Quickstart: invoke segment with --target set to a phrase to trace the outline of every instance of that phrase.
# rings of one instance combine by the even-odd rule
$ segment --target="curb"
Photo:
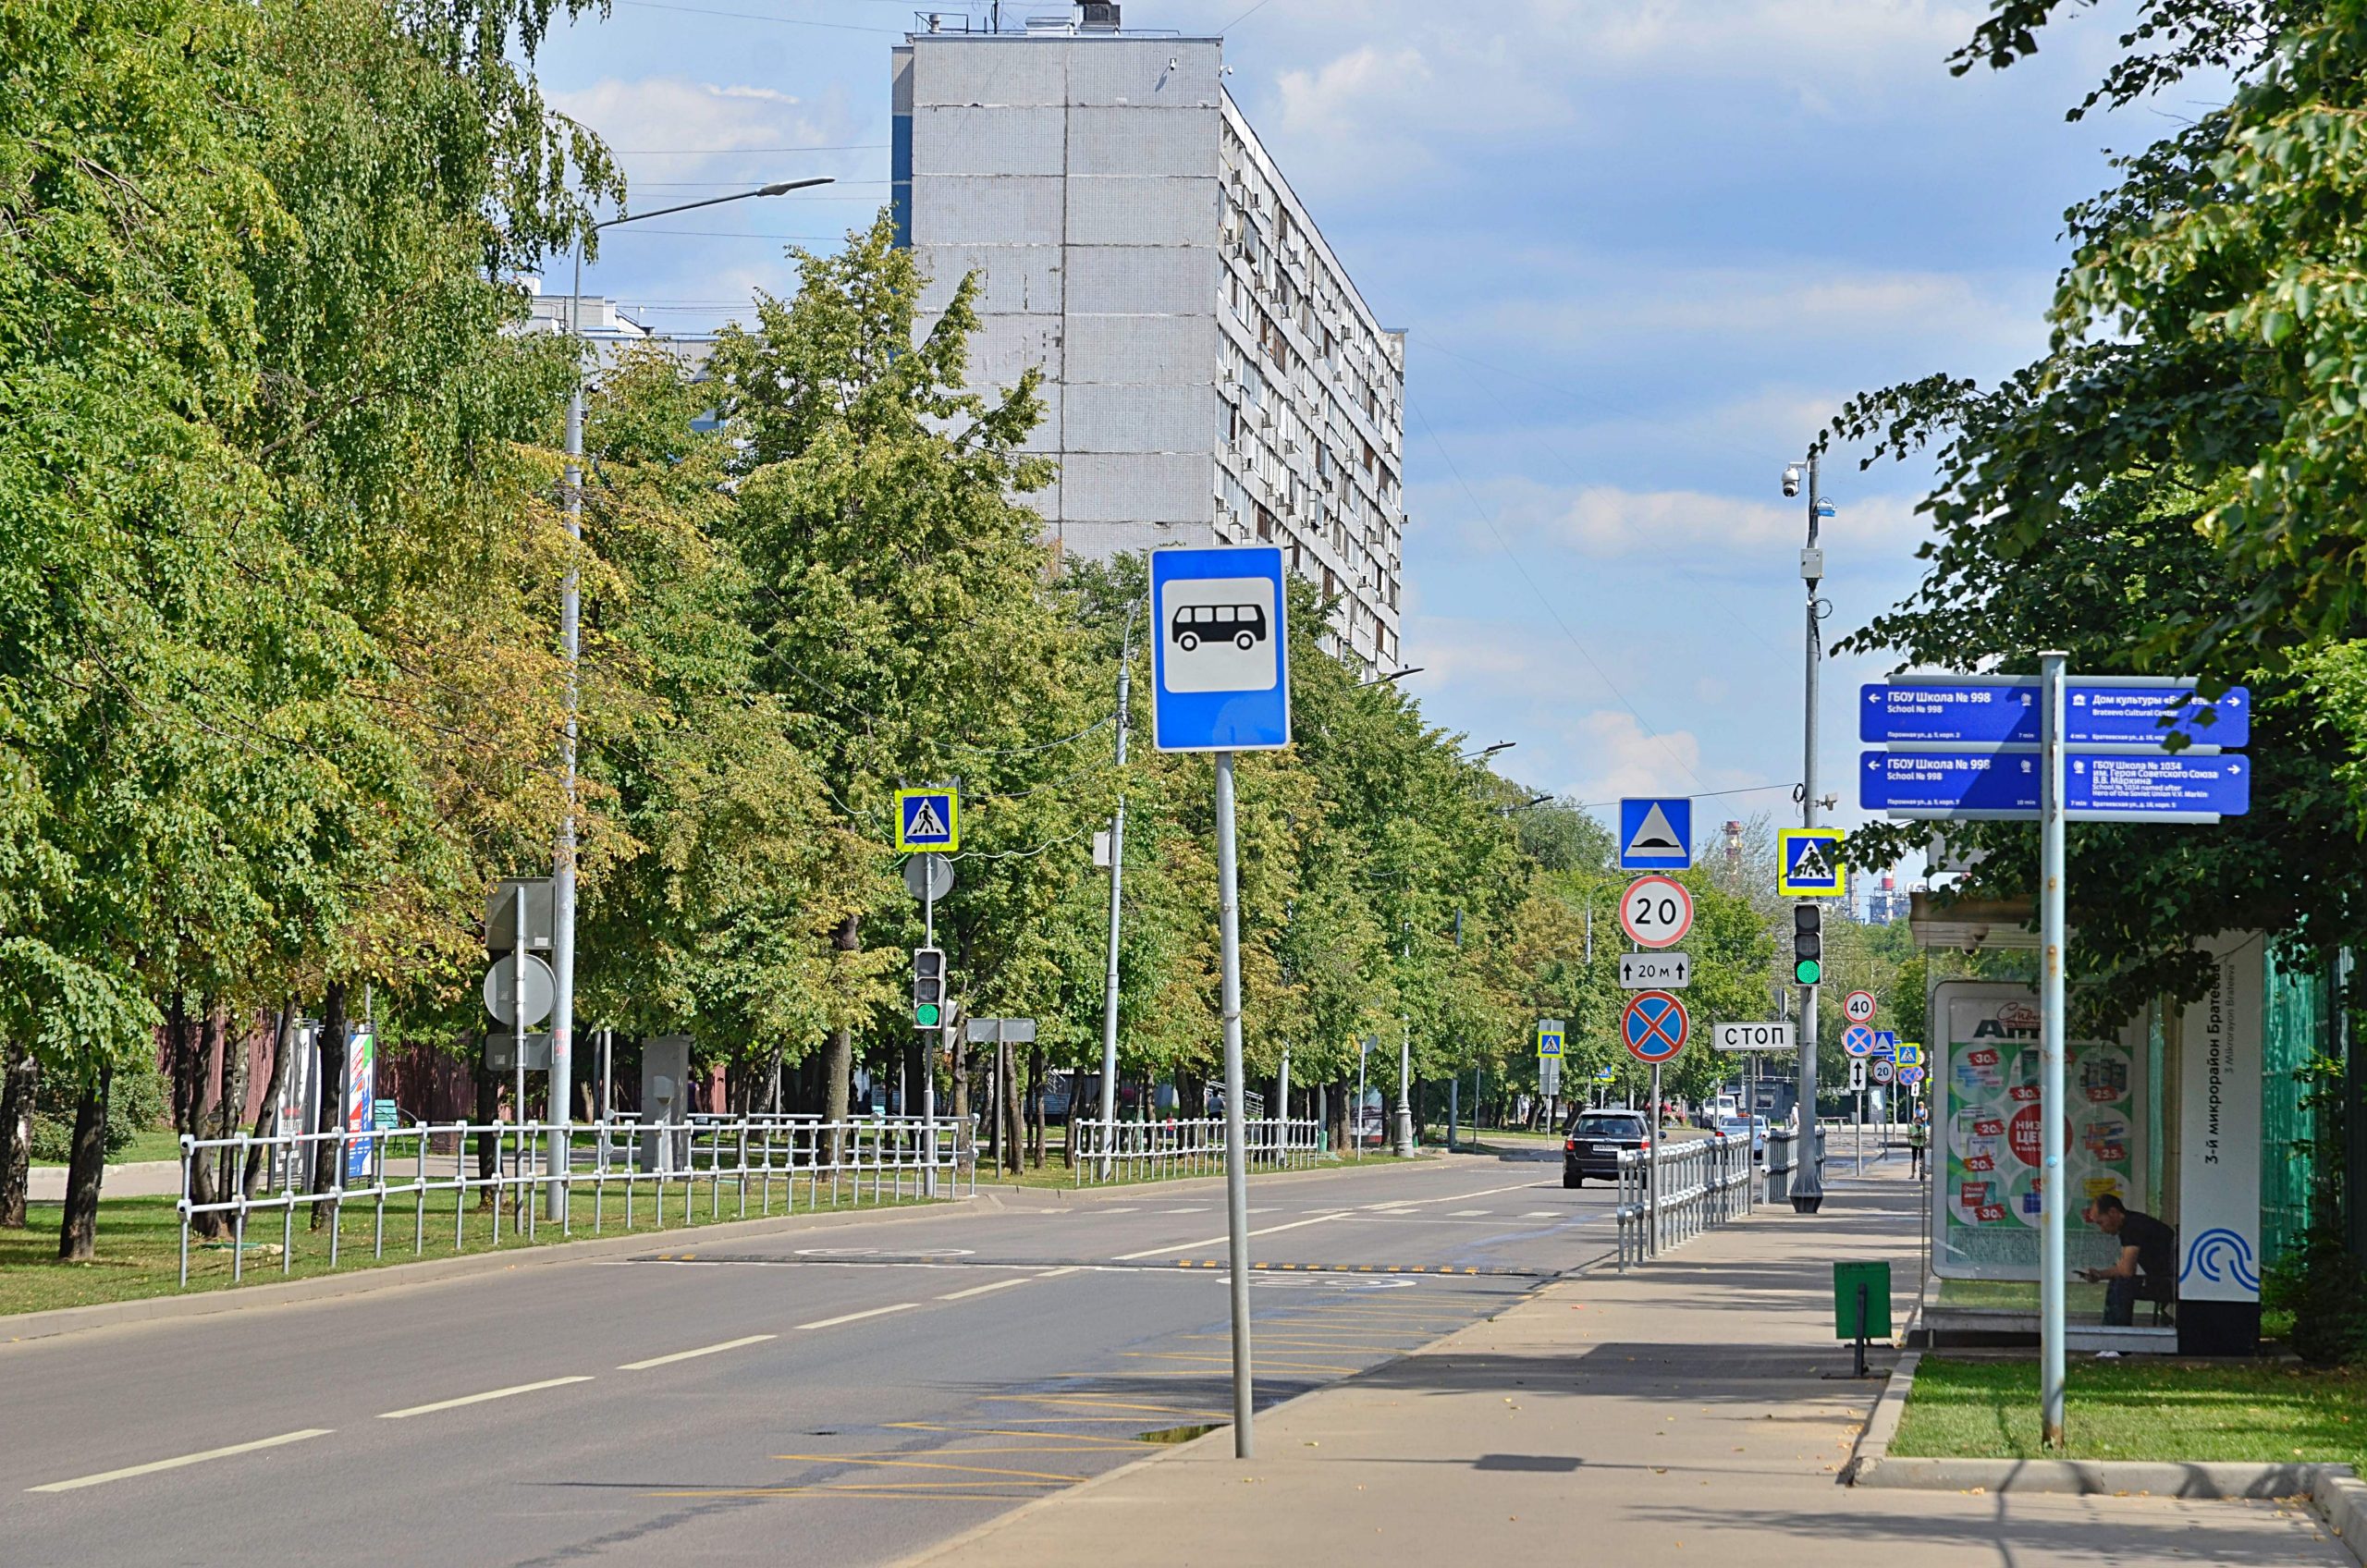
[[[885,1209],[797,1214],[607,1235],[542,1245],[392,1264],[274,1284],[249,1285],[0,1317],[0,1347],[130,1324],[180,1320],[264,1307],[296,1305],[401,1288],[429,1285],[518,1268],[553,1266],[692,1242],[699,1243],[813,1230],[931,1218],[978,1208],[999,1210],[1005,1207],[999,1196],[985,1193],[975,1197],[942,1200]]]
[[[1869,1488],[2042,1493],[2085,1496],[2128,1494],[2216,1500],[2316,1497],[2325,1481],[2353,1478],[2349,1465],[2304,1463],[2287,1464],[2075,1461],[1910,1457],[1861,1460],[1851,1485]]]
[[[1005,1198],[1026,1197],[1074,1203],[1119,1199],[1122,1195],[1139,1198],[1146,1194],[1190,1193],[1220,1190],[1227,1178],[1220,1174],[1152,1181],[1085,1185],[1034,1186],[983,1180],[976,1184],[978,1193]],[[1361,1174],[1382,1167],[1364,1168],[1350,1162],[1310,1169],[1254,1173],[1247,1179],[1251,1186],[1281,1182],[1296,1182]],[[1446,1158],[1447,1151],[1436,1149],[1394,1164],[1408,1167],[1426,1158]],[[1465,1151],[1456,1151],[1456,1158],[1462,1158]]]
[[[1846,1485],[1878,1489],[1974,1490],[2074,1495],[2147,1495],[2206,1500],[2307,1498],[2353,1560],[2367,1567],[2367,1486],[2348,1464],[2329,1463],[2030,1461],[1889,1456],[1923,1352],[1910,1351],[1901,1356],[1839,1480]]]

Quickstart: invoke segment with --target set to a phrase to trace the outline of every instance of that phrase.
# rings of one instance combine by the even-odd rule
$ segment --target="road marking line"
[[[1466,1209],[1450,1212],[1449,1218],[1466,1218],[1486,1216],[1490,1211],[1484,1209]]]
[[[1158,1247],[1126,1255],[1120,1255],[1112,1261],[1131,1261],[1149,1257],[1165,1256],[1216,1245],[1230,1241],[1229,1232],[1214,1237],[1171,1246]],[[1332,1216],[1323,1215],[1273,1226],[1249,1231],[1247,1235],[1257,1236],[1287,1231],[1322,1222]]]
[[[618,1370],[638,1371],[728,1351],[777,1339],[776,1335],[767,1333],[749,1336],[704,1347],[665,1354],[620,1366]]]
[[[963,1465],[941,1462],[862,1455],[782,1453],[771,1456],[778,1461],[854,1464],[862,1467],[909,1468],[953,1472],[1057,1482],[1078,1482],[1086,1476],[999,1467]]]
[[[1518,1218],[1527,1219],[1556,1219],[1564,1217],[1560,1211],[1529,1211],[1523,1214]]]
[[[922,1304],[907,1302],[805,1323],[794,1326],[800,1330],[819,1329],[911,1309]]]
[[[391,1412],[379,1414],[381,1419],[400,1419],[505,1398],[561,1386],[594,1380],[590,1376],[579,1375],[558,1378],[491,1390]]]
[[[1092,1211],[1100,1215],[1125,1214],[1138,1212],[1138,1206],[1125,1206],[1099,1208]]]
[[[294,1431],[269,1438],[26,1488],[32,1493],[59,1493],[280,1446],[329,1434],[335,1429],[323,1428]]]
[[[1159,1211],[1166,1214],[1182,1214],[1205,1212],[1209,1206],[1185,1206]]]
[[[1029,1276],[1005,1280],[965,1289],[937,1297],[940,1301],[957,1301],[1024,1284],[1040,1276]]]
[[[1533,1181],[1465,1193],[1426,1199],[1402,1200],[1392,1204],[1378,1204],[1363,1206],[1368,1209],[1423,1207],[1441,1202],[1462,1202],[1506,1192],[1540,1189],[1546,1186],[1546,1182]]]
[[[1083,1270],[1083,1266],[1065,1266],[1047,1270],[1034,1277],[1040,1279],[1053,1279]]]

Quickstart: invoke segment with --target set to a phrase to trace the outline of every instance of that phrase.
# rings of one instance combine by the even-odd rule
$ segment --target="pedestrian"
[[[2120,1243],[2117,1258],[2110,1268],[2079,1269],[2080,1280],[2107,1285],[2103,1322],[2106,1327],[2132,1325],[2134,1304],[2139,1300],[2152,1301],[2167,1307],[2176,1304],[2176,1231],[2152,1215],[2128,1209],[2118,1195],[2108,1193],[2094,1198],[2084,1217],[2100,1231]]]
[[[1907,1141],[1910,1153],[1910,1179],[1920,1179],[1925,1172],[1926,1153],[1930,1137],[1928,1111],[1919,1105],[1907,1128]]]

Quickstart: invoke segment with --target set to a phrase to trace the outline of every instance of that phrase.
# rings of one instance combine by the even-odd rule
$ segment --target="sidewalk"
[[[1901,1311],[1911,1297],[1918,1230],[1902,1167],[1860,1180],[1839,1175],[1817,1217],[1772,1207],[1632,1272],[1564,1280],[1437,1346],[1260,1415],[1257,1461],[1236,1462],[1226,1432],[1050,1498],[913,1561],[967,1557],[1047,1568],[1104,1568],[1114,1547],[1140,1563],[1185,1565],[1375,1560],[1526,1563],[1735,1562],[1759,1568],[1821,1568],[2192,1562],[2353,1567],[2354,1559],[2303,1504],[1847,1489],[1836,1482],[1881,1384],[1821,1378],[1850,1366],[1848,1349],[1832,1341],[1832,1261],[1888,1257]]]
[[[178,1197],[181,1191],[181,1164],[178,1160],[144,1161],[108,1166],[102,1184],[102,1198],[167,1195]],[[67,1170],[65,1166],[35,1166],[29,1172],[29,1199],[38,1202],[62,1202],[66,1191]]]

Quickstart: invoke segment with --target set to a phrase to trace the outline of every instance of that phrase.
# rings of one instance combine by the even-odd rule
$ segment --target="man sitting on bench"
[[[2152,1216],[2128,1209],[2117,1194],[2104,1194],[2094,1199],[2085,1214],[2090,1222],[2121,1244],[2116,1261],[2109,1268],[2079,1270],[2081,1280],[2107,1284],[2103,1321],[2104,1326],[2132,1326],[2135,1302],[2146,1300],[2168,1305],[2176,1301],[2176,1231]]]

